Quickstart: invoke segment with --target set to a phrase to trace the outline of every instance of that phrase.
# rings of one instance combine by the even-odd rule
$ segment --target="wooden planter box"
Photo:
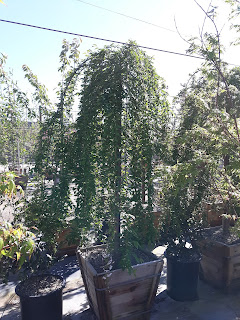
[[[93,248],[87,249],[78,249],[77,254],[82,276],[86,290],[90,307],[99,320],[106,320],[125,319],[138,320],[149,319],[152,305],[155,297],[160,278],[161,273],[163,266],[163,260],[158,260],[133,266],[133,272],[131,275],[126,269],[125,271],[118,269],[111,272],[101,273],[97,273],[93,267],[82,255],[88,250]],[[104,246],[96,246],[97,250],[102,250]]]
[[[215,241],[209,239],[205,239],[198,242],[202,256],[200,271],[200,278],[210,284],[217,288],[223,289],[226,292],[230,292],[240,288],[240,243],[238,244],[228,245],[221,242]]]
[[[20,176],[16,176],[14,180],[15,180],[15,184],[18,185],[20,185],[24,191],[25,190],[26,190],[27,185],[28,181],[28,176],[26,175],[18,175]]]
[[[73,243],[69,243],[67,239],[67,237],[71,232],[71,228],[67,228],[60,233],[57,239],[58,246],[57,251],[57,256],[60,257],[64,256],[65,255],[72,256],[76,254],[76,250],[79,244],[79,240],[77,240]]]
[[[207,223],[212,227],[219,226],[222,224],[222,214],[224,214],[225,213],[224,204],[220,202],[220,203],[215,204],[207,203],[205,204],[205,208],[204,213],[206,216]]]

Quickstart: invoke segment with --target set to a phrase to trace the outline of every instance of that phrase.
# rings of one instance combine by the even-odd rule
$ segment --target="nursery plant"
[[[192,158],[191,161],[184,163],[178,163],[172,166],[169,166],[161,170],[162,181],[162,185],[159,197],[159,205],[164,214],[161,224],[162,228],[161,240],[169,245],[167,251],[170,255],[175,256],[179,259],[191,259],[192,255],[198,254],[198,249],[196,243],[201,231],[201,228],[204,224],[203,218],[201,213],[202,207],[202,200],[206,195],[208,191],[209,175],[208,167],[205,166],[201,159],[196,158]]]
[[[81,232],[80,245],[88,246],[77,250],[77,255],[90,306],[99,320],[116,319],[130,317],[138,319],[147,319],[154,299],[163,265],[163,261],[152,254],[149,247],[156,242],[157,231],[154,224],[153,205],[153,175],[154,161],[164,156],[169,116],[166,89],[164,82],[155,72],[150,58],[133,42],[120,46],[109,46],[89,52],[82,69],[82,86],[80,92],[79,116],[77,120],[72,162],[74,177],[76,204],[74,223]],[[94,236],[102,232],[103,245],[89,247],[89,243],[100,239]]]
[[[198,154],[208,168],[211,176],[209,187],[209,201],[217,200],[223,202],[226,214],[238,215],[239,209],[239,116],[238,108],[239,102],[239,67],[230,68],[223,60],[222,55],[224,50],[220,41],[221,36],[215,21],[216,12],[217,8],[211,7],[206,11],[195,1],[211,23],[214,29],[212,33],[205,32],[204,24],[201,35],[199,39],[195,38],[190,40],[191,45],[188,52],[197,53],[205,59],[202,66],[189,80],[179,95],[179,102],[181,106],[181,123],[176,142],[178,158],[180,161],[189,160],[194,153]],[[231,2],[233,9],[232,14],[238,14],[238,9],[234,8],[235,4]],[[194,143],[191,146],[190,141]]]
[[[55,260],[49,255],[45,243],[41,241],[41,236],[37,228],[33,228],[34,233],[27,227],[22,224],[11,223],[3,220],[5,216],[1,215],[0,230],[0,282],[7,282],[9,277],[10,273],[17,273],[19,279],[25,279],[17,285],[16,292],[20,298],[22,320],[32,319],[33,315],[35,319],[62,319],[62,290],[65,282],[62,277],[49,274],[45,274]],[[0,174],[0,203],[2,208],[7,200],[16,197],[17,192],[23,192],[22,188],[15,185],[14,179],[15,174],[11,172]]]
[[[153,174],[154,160],[161,157],[165,151],[169,114],[166,89],[163,79],[158,76],[153,67],[151,60],[134,42],[130,42],[122,47],[110,46],[89,52],[83,68],[82,87],[80,94],[79,116],[77,120],[74,150],[74,167],[77,203],[75,219],[82,231],[86,231],[86,238],[90,229],[94,226],[95,230],[101,228],[104,222],[109,227],[106,236],[108,249],[111,253],[112,263],[115,267],[130,267],[133,255],[137,249],[150,243],[154,243],[157,232],[154,228],[153,219]]]
[[[20,269],[25,262],[29,260],[36,248],[36,237],[34,233],[25,226],[21,224],[14,224],[9,222],[4,219],[2,212],[0,212],[1,217],[0,228],[0,281],[7,281],[10,272],[15,272]],[[2,210],[7,202],[11,202],[16,195],[17,191],[23,192],[21,188],[16,186],[14,180],[15,174],[12,172],[7,172],[0,174],[0,203]]]
[[[98,271],[108,270],[108,280],[113,268],[119,275],[119,268],[128,269],[135,273],[134,281],[141,279],[140,285],[145,287],[147,296],[131,310],[125,309],[126,314],[148,312],[155,295],[163,262],[144,249],[155,242],[158,231],[154,226],[153,205],[153,173],[154,163],[164,155],[166,149],[169,112],[165,82],[156,73],[151,60],[133,41],[123,46],[109,46],[89,52],[83,61],[78,62],[78,52],[76,42],[71,45],[64,41],[60,59],[62,63],[60,70],[64,75],[59,87],[59,102],[56,109],[41,125],[36,162],[36,169],[43,174],[50,169],[52,174],[58,178],[50,190],[41,190],[30,201],[27,212],[27,220],[29,224],[36,222],[37,227],[43,232],[43,237],[53,244],[57,233],[66,225],[66,220],[71,219],[71,236],[80,239],[81,246],[97,241],[96,234],[101,233],[103,224],[108,227],[106,233],[101,235],[106,246],[98,248],[102,253],[100,266],[96,266]],[[75,97],[79,97],[79,115],[75,126],[71,124],[70,113]],[[134,265],[151,260],[149,265],[143,265],[143,271],[138,271]],[[127,272],[120,276],[125,278],[128,285],[125,292],[129,291],[129,273]],[[95,255],[89,259],[96,262]],[[83,281],[88,282],[86,274]],[[135,295],[135,288],[130,295]],[[92,300],[88,294],[90,305]],[[110,312],[107,317],[112,317]],[[146,278],[142,279],[144,273]]]
[[[78,86],[77,82],[81,66],[78,66],[79,56],[79,40],[73,39],[72,44],[63,39],[62,49],[60,55],[60,65],[59,69],[61,80],[58,85],[57,97],[59,102],[54,106],[49,100],[45,86],[40,83],[37,77],[28,66],[24,65],[23,68],[26,77],[35,90],[33,97],[37,104],[39,113],[39,124],[40,128],[35,153],[35,170],[37,179],[36,186],[32,196],[26,202],[19,219],[23,219],[28,226],[36,226],[41,233],[42,239],[50,251],[55,254],[57,247],[57,240],[61,232],[69,227],[69,220],[73,211],[73,204],[70,198],[71,193],[72,169],[69,165],[71,157],[72,135],[74,129],[71,116],[72,107],[76,96],[75,92]],[[75,241],[78,238],[76,234]]]
[[[238,111],[239,97],[239,72],[238,68],[230,69],[222,59],[223,49],[220,42],[220,33],[215,22],[216,8],[210,5],[208,11],[204,10],[199,3],[195,1],[211,23],[215,32],[211,33],[205,31],[205,19],[199,38],[189,39],[190,47],[188,52],[198,54],[204,58],[204,62],[199,70],[193,74],[178,96],[177,103],[180,108],[180,115],[173,145],[173,157],[166,176],[167,181],[161,199],[163,206],[165,200],[167,216],[164,228],[169,234],[173,233],[174,244],[167,249],[167,257],[175,255],[176,249],[180,248],[177,252],[191,253],[194,248],[195,241],[198,237],[203,220],[204,203],[209,202],[222,201],[226,216],[239,214],[239,115]],[[210,251],[202,247],[203,259],[201,263],[202,269],[206,269],[207,279],[213,279],[214,284],[221,288],[220,281],[224,280],[223,286],[228,286],[234,282],[231,271],[225,273],[225,269],[232,270],[231,254],[225,255],[224,251],[229,252],[234,249],[228,248],[222,243],[213,243],[209,247]],[[175,285],[171,283],[168,290],[172,296],[182,297]],[[189,242],[192,249],[186,248],[185,242]],[[171,266],[177,272],[181,268]],[[218,249],[219,254],[215,260],[215,253]],[[215,262],[210,267],[211,261]],[[224,264],[227,260],[229,265]]]
[[[161,190],[159,196],[159,205],[161,212],[163,212],[160,224],[161,228],[161,241],[167,245],[165,253],[167,260],[167,291],[170,297],[178,301],[196,300],[198,297],[197,290],[199,270],[201,256],[198,248],[197,241],[201,233],[203,222],[201,211],[201,204],[202,198],[206,195],[208,188],[209,174],[208,169],[201,160],[196,157],[189,161],[162,168],[161,173],[162,181]]]

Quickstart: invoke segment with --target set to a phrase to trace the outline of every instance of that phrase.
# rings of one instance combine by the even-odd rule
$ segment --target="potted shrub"
[[[71,230],[71,222],[67,220],[71,212],[68,201],[66,196],[68,187],[61,188],[61,184],[50,188],[49,189],[44,180],[43,181],[39,179],[33,192],[32,196],[26,199],[23,207],[17,218],[18,220],[23,221],[28,227],[35,226],[41,233],[41,239],[45,242],[48,249],[54,256],[57,251],[59,256],[72,252],[77,242],[77,237],[73,240],[68,240],[68,235]]]
[[[34,251],[36,246],[35,239],[35,234],[29,230],[25,225],[19,224],[11,223],[5,220],[4,212],[0,211],[1,218],[0,227],[0,281],[7,281],[10,272],[16,272],[23,264]],[[23,191],[20,186],[16,186],[14,181],[15,175],[13,172],[6,172],[0,174],[0,200],[1,208],[4,208],[6,204],[12,206],[18,190],[23,195]]]
[[[200,206],[202,197],[206,191],[206,182],[208,179],[208,173],[207,169],[199,159],[192,159],[192,161],[187,163],[178,163],[174,166],[170,166],[162,172],[162,189],[160,193],[159,205],[162,207],[162,211],[165,212],[165,218],[162,222],[162,239],[168,245],[165,254],[167,261],[167,292],[169,296],[175,300],[181,301],[198,300],[197,286],[198,286],[199,271],[201,256],[196,241],[200,234],[202,221],[201,220],[201,211]]]
[[[34,233],[30,231],[27,227],[21,224],[13,224],[5,221],[0,224],[0,280],[7,282],[10,273],[17,273],[21,276],[33,271],[39,271],[43,266],[44,254],[41,252],[42,244],[36,237],[36,228]],[[20,299],[22,320],[35,318],[33,319],[62,319],[62,289],[65,283],[62,277],[46,274],[44,275],[36,275],[28,278],[17,285],[16,292]],[[6,201],[6,197],[13,198],[19,189],[23,193],[21,188],[15,185],[13,173],[9,172],[0,175],[0,194],[1,200]]]
[[[218,288],[228,291],[239,288],[239,276],[238,265],[239,261],[238,250],[239,245],[236,237],[232,235],[231,230],[233,230],[228,228],[230,232],[224,232],[226,225],[233,224],[234,218],[238,216],[240,211],[239,196],[239,174],[240,170],[239,161],[239,114],[237,110],[238,100],[236,93],[240,88],[238,80],[239,74],[239,69],[226,70],[220,66],[220,70],[212,70],[207,63],[200,72],[198,77],[195,75],[192,80],[190,88],[184,88],[180,95],[181,111],[182,116],[180,128],[181,135],[178,139],[178,162],[182,158],[188,163],[192,157],[198,156],[205,164],[209,172],[209,180],[206,185],[208,193],[202,203],[207,203],[209,213],[213,213],[214,203],[213,198],[217,200],[221,215],[218,222],[223,222],[224,229],[220,226],[206,230],[203,234],[203,238],[198,242],[202,255],[200,272],[201,278]],[[209,221],[210,225],[218,221]],[[212,88],[218,88],[217,93]],[[189,147],[189,139],[192,143]],[[212,78],[209,80],[210,73]]]
[[[239,180],[240,172],[239,152],[240,148],[239,129],[240,118],[239,109],[239,94],[240,84],[239,79],[240,71],[239,67],[229,67],[222,58],[223,47],[221,41],[220,32],[217,27],[215,17],[217,9],[212,7],[207,13],[199,4],[200,9],[204,12],[206,18],[212,25],[214,32],[205,32],[206,23],[203,24],[201,37],[191,40],[188,52],[200,55],[204,60],[202,67],[191,79],[181,92],[179,101],[181,105],[181,127],[179,131],[185,144],[180,152],[181,146],[177,149],[181,154],[189,159],[194,153],[204,160],[210,171],[209,195],[219,200],[224,214],[223,227],[210,228],[203,233],[204,238],[199,242],[202,254],[201,272],[205,280],[217,287],[228,291],[239,287],[239,246],[238,241],[229,228],[229,222],[232,215],[239,216],[240,200]],[[231,9],[230,20],[237,16],[238,10],[236,4],[231,2]],[[204,201],[208,201],[212,197],[207,197]],[[182,152],[183,148],[187,152]],[[186,142],[188,137],[188,145]]]
[[[162,141],[165,133],[168,119],[168,106],[164,83],[157,75],[154,69],[150,58],[132,42],[121,47],[111,46],[90,52],[83,67],[82,90],[80,94],[80,110],[76,127],[73,162],[72,166],[75,178],[77,203],[75,215],[75,222],[81,233],[81,245],[89,236],[89,231],[95,230],[96,234],[104,222],[108,227],[104,245],[76,250],[90,306],[98,319],[116,319],[126,317],[140,319],[148,317],[156,292],[163,263],[162,259],[156,259],[147,248],[155,241],[157,230],[154,225],[153,202],[153,157],[164,153],[165,148]]]
[[[20,298],[21,314],[22,320],[29,320],[33,318],[37,320],[44,319],[50,320],[51,319],[62,320],[62,291],[65,285],[65,280],[62,276],[49,273],[47,270],[54,261],[47,253],[42,242],[39,242],[36,250],[27,262],[23,266],[24,279],[16,286],[15,291]]]

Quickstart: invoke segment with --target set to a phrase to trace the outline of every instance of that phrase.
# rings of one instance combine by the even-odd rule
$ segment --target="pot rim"
[[[21,298],[38,298],[48,296],[55,293],[56,292],[60,291],[64,288],[66,284],[66,280],[63,276],[49,273],[50,274],[45,273],[44,274],[34,275],[18,283],[15,289],[15,293]],[[62,283],[61,287],[50,292],[40,295],[30,295],[22,293],[21,291],[24,286],[25,282],[29,279],[41,277],[45,277],[43,276],[52,276],[61,280],[62,282]]]
[[[184,264],[193,263],[197,263],[201,261],[202,257],[201,253],[199,252],[197,253],[198,257],[189,257],[191,258],[187,261],[186,259],[182,259],[181,254],[172,255],[167,252],[167,250],[165,250],[164,255],[165,258],[169,260],[181,263],[186,263]]]

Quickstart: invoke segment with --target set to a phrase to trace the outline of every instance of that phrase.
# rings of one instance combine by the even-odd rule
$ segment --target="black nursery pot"
[[[46,276],[50,276],[60,280],[61,281],[61,285],[58,289],[54,289],[46,294],[29,296],[26,292],[26,285],[30,278],[28,280],[20,282],[17,286],[15,290],[16,294],[20,297],[21,312],[22,320],[62,320],[62,291],[65,285],[65,280],[63,277],[56,275],[43,275],[39,276],[34,276],[30,279]]]
[[[193,260],[192,259],[188,261],[186,259],[182,260],[177,257],[170,256],[165,251],[165,255],[167,259],[167,292],[169,296],[173,299],[177,301],[193,301],[198,299],[198,293],[197,291],[199,274],[200,262],[201,258],[200,256]]]

